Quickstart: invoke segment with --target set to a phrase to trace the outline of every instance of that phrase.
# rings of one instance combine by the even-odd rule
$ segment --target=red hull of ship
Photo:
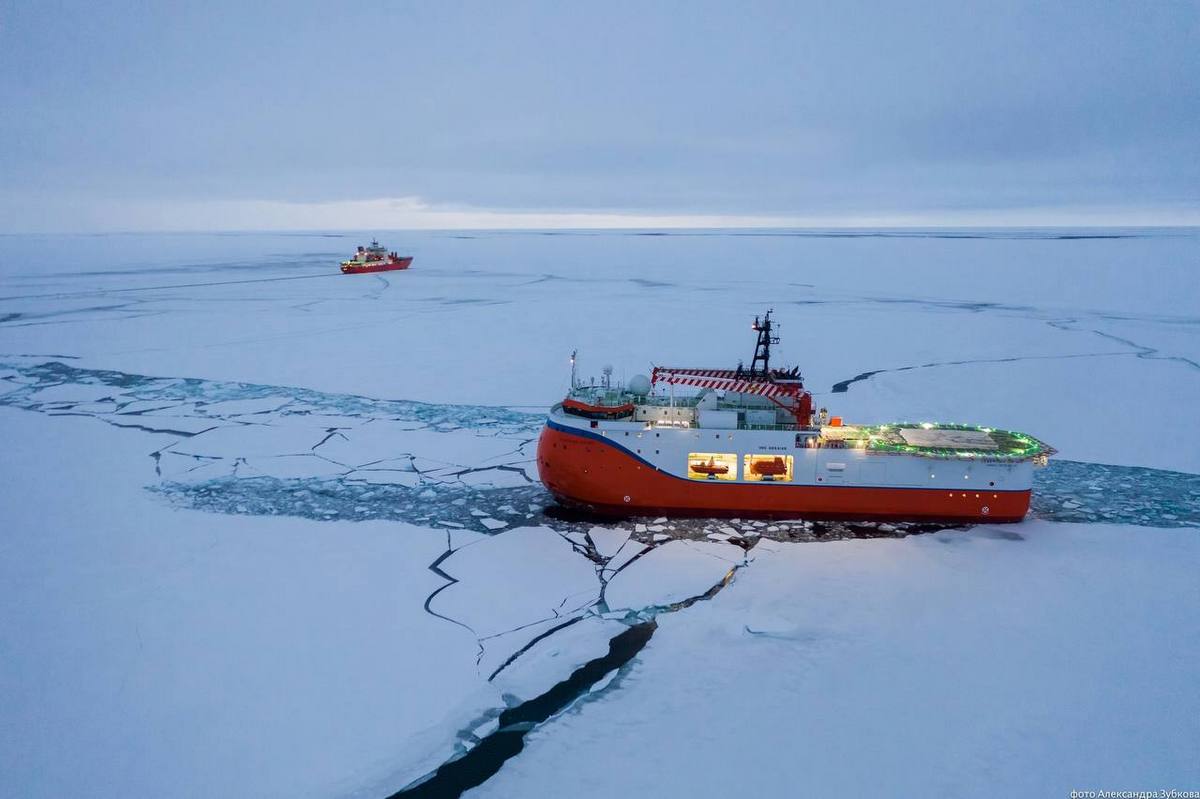
[[[972,494],[939,489],[841,486],[722,484],[690,480],[659,470],[613,444],[575,435],[546,425],[540,436],[537,457],[539,476],[547,488],[560,502],[610,516],[668,515],[673,516],[702,516],[960,522],[1019,522],[1029,509],[1031,490],[990,492],[985,513]]]
[[[396,260],[362,265],[349,266],[343,265],[340,270],[345,274],[369,273],[389,271],[403,270],[408,268],[412,262],[413,257],[404,257]]]

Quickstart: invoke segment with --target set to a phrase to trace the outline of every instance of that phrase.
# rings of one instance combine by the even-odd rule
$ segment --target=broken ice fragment
[[[593,527],[588,531],[588,535],[601,558],[608,559],[618,552],[628,539],[630,534],[628,530],[602,528],[604,527]]]
[[[637,610],[666,606],[679,601],[700,596],[724,580],[735,563],[723,557],[726,549],[744,555],[741,550],[730,545],[709,543],[700,545],[674,539],[652,549],[613,577],[607,585],[606,597],[610,610]]]

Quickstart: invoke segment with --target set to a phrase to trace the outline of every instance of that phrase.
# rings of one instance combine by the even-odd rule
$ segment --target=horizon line
[[[511,226],[448,227],[444,226],[309,227],[181,228],[139,228],[95,230],[0,230],[0,236],[31,236],[48,235],[81,236],[130,235],[301,234],[314,236],[377,231],[386,232],[458,233],[471,232],[506,233],[567,233],[668,231],[684,233],[691,231],[787,231],[791,232],[951,230],[968,231],[994,230],[998,231],[1023,230],[1200,230],[1199,221],[1194,223],[1131,223],[1034,224],[1000,223],[986,224],[940,223],[931,224],[897,223],[882,225],[857,224],[799,225],[606,225],[570,227],[546,226],[517,227]]]
[[[774,230],[1094,228],[1184,228],[1200,226],[1200,206],[1189,202],[1137,205],[1030,205],[1005,208],[942,208],[867,210],[817,213],[634,211],[626,209],[503,209],[431,202],[416,195],[353,200],[305,202],[269,200],[231,200],[152,203],[142,200],[97,204],[93,201],[70,200],[56,208],[44,201],[17,205],[9,198],[0,197],[0,218],[7,217],[7,233],[62,233],[299,232],[370,230],[476,231],[693,230]]]

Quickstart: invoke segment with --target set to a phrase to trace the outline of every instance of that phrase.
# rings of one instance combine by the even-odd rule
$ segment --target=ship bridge
[[[811,426],[812,412],[811,394],[805,390],[797,370],[784,371],[777,370],[758,373],[741,369],[708,369],[677,367],[655,367],[651,376],[651,385],[683,386],[738,395],[745,399],[762,398],[791,416],[790,426],[806,430]],[[760,416],[758,421],[743,420],[739,426],[751,425],[756,427],[777,426],[779,422]],[[726,404],[743,409],[747,415],[755,412],[748,407],[752,402]]]

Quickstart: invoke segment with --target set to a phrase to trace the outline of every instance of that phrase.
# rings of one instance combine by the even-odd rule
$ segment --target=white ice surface
[[[321,454],[334,460],[360,465],[398,456],[404,453],[420,453],[442,465],[474,465],[513,451],[519,446],[521,440],[493,437],[482,437],[472,431],[435,432],[426,430],[413,430],[411,424],[398,424],[383,420],[377,420],[354,430],[341,431],[320,447]]]
[[[1193,530],[1031,523],[907,538],[799,544],[763,542],[751,563],[713,600],[659,618],[659,628],[617,691],[562,715],[529,735],[523,753],[471,796],[544,796],[570,774],[572,796],[593,797],[671,795],[695,797],[764,796],[1066,796],[1074,789],[1196,785],[1200,780],[1200,685],[1195,678],[1195,657],[1200,648],[1200,540]]]
[[[42,389],[43,414],[0,409],[0,770],[4,791],[23,796],[384,796],[440,762],[512,694],[529,698],[604,651],[616,623],[587,618],[539,641],[488,684],[485,677],[534,638],[595,602],[603,575],[609,608],[644,611],[698,595],[717,585],[746,554],[727,543],[669,542],[611,576],[635,551],[629,541],[602,573],[562,539],[379,523],[324,523],[174,510],[140,486],[229,476],[326,476],[369,464],[353,481],[527,485],[517,471],[466,471],[499,463],[535,476],[532,444],[518,435],[384,417],[369,421],[339,407],[301,415],[292,387],[364,397],[511,407],[537,414],[563,395],[568,351],[579,346],[584,376],[610,361],[625,378],[661,363],[726,366],[748,358],[747,319],[773,305],[784,339],[775,358],[801,365],[818,404],[853,421],[970,421],[1029,431],[1076,459],[1200,471],[1200,324],[1195,272],[1200,236],[1194,229],[1119,239],[854,237],[697,233],[681,236],[406,233],[394,243],[418,256],[407,274],[345,277],[333,265],[358,238],[263,235],[0,237],[0,361],[260,384],[270,394],[156,408],[155,401],[109,402],[120,387],[71,384]],[[1167,776],[1195,786],[1197,774],[1181,767],[1180,747],[1198,748],[1196,687],[1180,675],[1197,654],[1194,550],[1185,532],[1029,524],[1024,542],[972,536],[788,546],[763,541],[716,599],[667,616],[629,675],[540,731],[482,792],[530,796],[555,791],[713,795],[850,792],[908,794],[1066,794],[1070,787],[1141,786]],[[495,633],[488,640],[421,607],[445,581],[426,568],[448,545],[461,549],[441,564],[461,582],[437,594],[430,608]],[[90,257],[26,269],[34,253],[83,248]],[[0,368],[0,397],[28,378]],[[883,369],[834,395],[833,384]],[[641,530],[666,537],[660,522]]]
[[[629,539],[630,534],[629,530],[599,527],[593,527],[588,531],[587,536],[592,542],[599,556],[604,559],[610,559],[617,554],[622,547]]]
[[[495,704],[494,692],[481,690],[474,664],[476,641],[468,632],[423,613],[424,597],[444,582],[425,568],[445,548],[446,534],[395,523],[319,523],[302,519],[226,516],[169,508],[130,478],[153,479],[147,445],[159,437],[112,428],[90,419],[53,418],[0,407],[0,430],[6,445],[5,481],[4,530],[0,545],[0,752],[5,790],[15,796],[327,796],[342,793],[407,765],[439,761],[464,711]]]
[[[414,487],[421,484],[421,476],[415,472],[390,470],[377,470],[367,469],[352,472],[347,475],[347,479],[375,484],[400,485],[408,487]]]
[[[883,419],[887,409],[902,405],[908,409],[903,420],[965,422],[986,418],[991,426],[1030,432],[1058,448],[1061,458],[1200,473],[1200,430],[1193,421],[1200,403],[1200,372],[1182,362],[1114,357],[1038,362],[1038,369],[1023,368],[1016,378],[1011,364],[978,364],[883,374],[852,387],[849,393],[830,398],[850,418]],[[990,389],[1005,383],[1003,392]]]
[[[657,547],[629,565],[610,580],[606,592],[606,599],[610,610],[640,609],[657,605],[666,605],[702,594],[721,582],[729,571],[741,562],[741,549],[728,545],[715,545],[675,539]]]
[[[616,553],[611,556],[605,564],[605,572],[614,573],[626,567],[633,559],[646,550],[647,545],[629,537]]]
[[[76,403],[100,400],[114,396],[118,391],[110,386],[94,385],[67,384],[47,387],[34,392],[33,399],[38,402],[45,403],[65,402]]]
[[[562,614],[564,600],[584,592],[585,600],[571,605],[586,604],[586,598],[598,596],[599,586],[593,565],[578,554],[562,536],[545,527],[531,527],[511,530],[458,550],[441,564],[440,569],[460,581],[440,593],[430,607],[436,612],[462,622],[483,638],[532,622],[555,618]]]
[[[300,455],[312,454],[312,447],[324,437],[316,431],[298,431],[293,428],[253,424],[222,426],[192,437],[171,446],[171,451],[182,454],[218,457],[238,457]]]

